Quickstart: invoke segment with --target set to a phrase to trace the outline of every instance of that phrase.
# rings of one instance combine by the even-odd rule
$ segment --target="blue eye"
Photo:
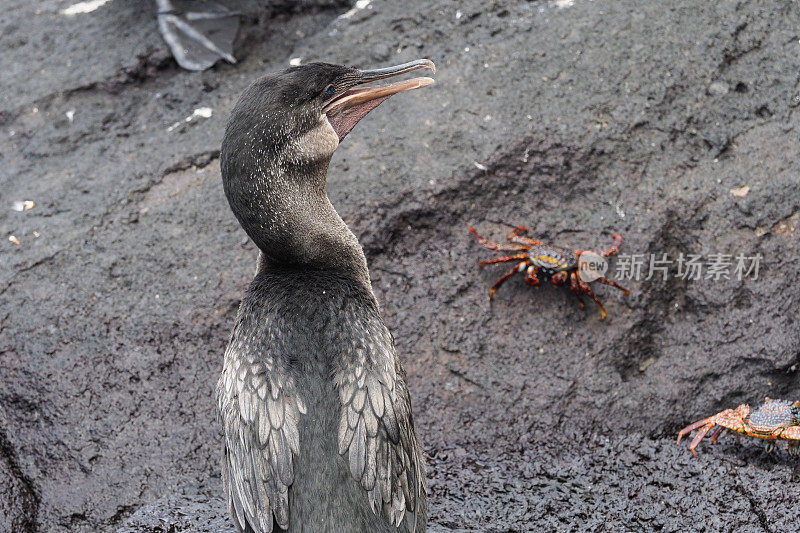
[[[328,96],[333,96],[335,92],[333,85],[331,85],[325,91]]]

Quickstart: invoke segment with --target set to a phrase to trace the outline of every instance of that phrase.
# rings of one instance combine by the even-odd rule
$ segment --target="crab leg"
[[[718,426],[711,435],[711,440],[712,444],[716,445],[719,437],[726,428],[723,426]]]
[[[781,439],[798,441],[795,445],[800,445],[800,426],[792,426],[788,427],[781,432],[780,437]]]
[[[542,244],[542,242],[523,236],[529,232],[528,228],[520,226],[510,232],[507,236],[507,240],[520,244],[531,246],[536,246]]]
[[[516,274],[524,271],[528,265],[527,261],[523,261],[509,271],[500,278],[491,288],[489,292],[489,298],[492,299],[494,294],[501,285],[510,278]]]
[[[596,278],[594,281],[614,287],[624,292],[626,296],[630,295],[630,291],[621,286],[613,281],[603,277]]]
[[[725,429],[737,433],[737,441],[741,434],[746,432],[743,420],[748,416],[750,409],[747,404],[743,404],[734,409],[727,409],[710,417],[697,421],[682,429],[679,433],[676,443],[679,445],[683,437],[689,434],[696,429],[701,428],[698,433],[692,441],[689,448],[693,455],[697,458],[696,447],[703,438],[715,425],[720,426],[713,432],[711,437],[712,443],[716,444],[716,441]]]
[[[705,436],[715,425],[713,421],[707,424],[700,429],[690,444],[689,449],[693,456],[697,459],[698,455],[696,449],[699,444]]]
[[[608,257],[618,254],[622,239],[621,235],[614,235],[614,240],[612,245],[609,249],[605,250],[577,250],[573,252],[578,256],[589,251],[594,253],[603,257]]]
[[[523,254],[518,254],[510,256],[505,256],[494,259],[478,262],[479,266],[483,266],[493,264],[509,262],[515,260],[522,260],[526,258],[528,254],[521,253]]]
[[[525,276],[524,278],[525,282],[534,287],[538,287],[540,283],[538,277],[538,268],[534,266],[528,266],[525,272]]]
[[[609,257],[617,254],[619,250],[622,240],[622,236],[618,234],[613,236],[614,240],[612,245],[609,249],[599,252],[604,257]]]
[[[606,318],[607,314],[602,304],[598,299],[591,289],[587,283],[579,279],[578,278],[578,283],[581,291],[585,293],[595,302],[599,309],[601,314],[600,320],[604,320]]]
[[[695,430],[706,425],[711,424],[711,426],[716,425],[713,421],[714,417],[712,416],[695,422],[684,428],[679,432],[676,444],[680,444],[682,438]]]
[[[517,244],[503,244],[493,243],[478,235],[474,227],[470,227],[469,230],[482,246],[495,251],[526,251],[531,247]]]
[[[578,276],[577,272],[572,272],[570,276],[570,287],[572,291],[575,295],[581,308],[581,309],[585,309],[585,305],[581,297],[581,290],[578,283]]]

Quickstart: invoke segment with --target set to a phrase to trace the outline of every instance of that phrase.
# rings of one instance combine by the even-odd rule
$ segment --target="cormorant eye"
[[[325,93],[328,96],[333,96],[335,92],[335,89],[333,85],[330,85],[326,88]]]

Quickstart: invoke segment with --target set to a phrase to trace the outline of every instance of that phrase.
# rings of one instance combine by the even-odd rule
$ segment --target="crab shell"
[[[763,405],[745,417],[744,422],[748,435],[766,439],[785,440],[800,440],[800,402],[792,402],[784,400],[771,400],[767,397]]]
[[[691,453],[696,457],[696,448],[708,432],[717,425],[718,427],[712,435],[712,443],[716,444],[717,439],[725,428],[738,434],[758,438],[769,441],[783,440],[790,441],[789,448],[790,454],[796,454],[800,445],[800,402],[794,402],[783,400],[773,400],[766,398],[764,404],[752,411],[749,405],[743,404],[734,409],[727,409],[715,415],[691,424],[679,432],[677,443],[685,436],[696,429],[700,429],[689,446]],[[767,446],[769,452],[773,446],[770,441]]]

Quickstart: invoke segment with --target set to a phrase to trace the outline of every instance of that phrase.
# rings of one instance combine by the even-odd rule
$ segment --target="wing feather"
[[[392,337],[377,315],[364,317],[354,311],[343,319],[356,329],[356,336],[351,328],[344,341],[354,343],[335,377],[342,406],[339,423],[338,440],[339,453],[347,458],[352,476],[362,485],[373,511],[384,516],[392,524],[399,527],[407,515],[415,524],[425,520],[426,483],[420,449],[414,432],[408,392],[403,371],[395,352]]]
[[[239,531],[270,533],[275,522],[282,528],[288,528],[289,516],[288,489],[294,478],[293,462],[300,449],[298,422],[300,415],[305,412],[305,405],[296,391],[289,369],[280,368],[270,355],[262,350],[258,352],[250,351],[248,343],[237,338],[238,323],[226,352],[222,375],[217,386],[218,409],[225,435],[225,455],[223,463],[223,481],[228,498],[229,511]]]

